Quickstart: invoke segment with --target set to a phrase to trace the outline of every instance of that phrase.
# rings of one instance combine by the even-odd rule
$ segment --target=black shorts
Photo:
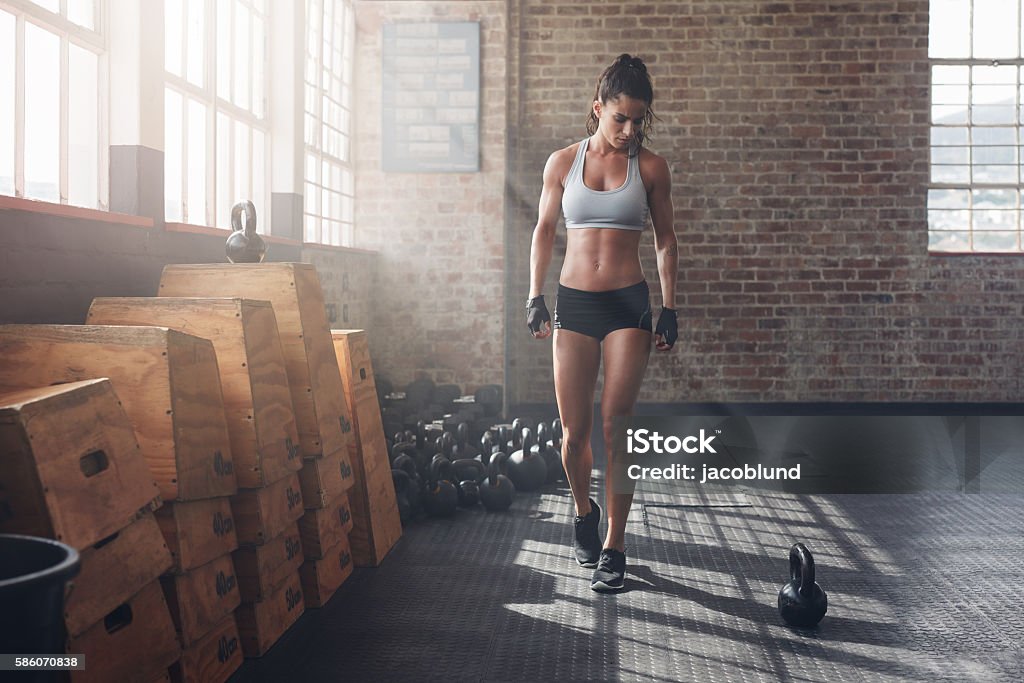
[[[614,290],[593,292],[569,288],[559,284],[552,326],[556,329],[565,329],[603,340],[608,333],[620,329],[638,328],[652,332],[652,318],[648,285],[645,280],[634,285]]]

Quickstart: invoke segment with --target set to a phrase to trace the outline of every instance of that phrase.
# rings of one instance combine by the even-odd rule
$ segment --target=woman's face
[[[615,149],[627,149],[642,130],[644,118],[648,110],[648,105],[645,101],[633,98],[623,94],[604,103],[595,100],[593,104],[593,110],[599,121],[598,134],[603,136]]]

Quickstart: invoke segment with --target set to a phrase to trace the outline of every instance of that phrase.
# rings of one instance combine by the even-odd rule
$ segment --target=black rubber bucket
[[[66,583],[79,573],[80,566],[79,554],[74,548],[53,540],[29,536],[0,534],[0,652],[7,654],[59,654],[65,651],[63,609]]]

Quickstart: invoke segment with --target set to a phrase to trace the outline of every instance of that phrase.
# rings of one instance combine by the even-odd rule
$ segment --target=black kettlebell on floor
[[[486,476],[486,469],[482,462],[473,459],[463,458],[452,461],[458,494],[459,506],[464,507],[472,507],[480,503],[480,484]]]
[[[827,611],[827,595],[815,581],[815,573],[813,557],[808,549],[801,543],[795,543],[790,550],[790,572],[791,580],[781,588],[778,598],[778,608],[781,616],[791,626],[807,628],[814,627],[823,617]]]
[[[410,505],[411,513],[414,517],[422,504],[423,496],[423,485],[418,473],[416,464],[412,457],[404,453],[397,456],[392,463],[392,469],[404,471],[408,476],[411,483],[405,493],[406,497]]]
[[[232,263],[260,263],[264,260],[267,248],[265,242],[256,231],[256,213],[254,205],[251,201],[246,201],[235,204],[231,212],[231,223],[233,231],[226,241],[225,249],[228,260]],[[241,222],[241,214],[244,210],[246,218],[244,229]]]
[[[413,517],[413,508],[408,497],[409,491],[413,486],[413,482],[407,471],[400,469],[391,469],[393,483],[395,490],[397,507],[402,525],[407,525]]]
[[[479,490],[481,501],[487,510],[493,512],[506,510],[511,506],[515,493],[515,485],[500,471],[505,465],[507,456],[500,451],[491,455],[488,472],[488,476],[480,486]]]
[[[545,482],[547,478],[547,466],[543,457],[533,450],[533,437],[530,428],[522,427],[521,432],[521,446],[508,458],[508,475],[517,490],[532,491],[539,489]]]
[[[430,516],[450,516],[455,513],[458,503],[458,496],[456,488],[452,481],[453,477],[450,473],[451,467],[450,461],[442,455],[437,455],[433,460],[430,467],[430,483],[425,494],[424,507]]]

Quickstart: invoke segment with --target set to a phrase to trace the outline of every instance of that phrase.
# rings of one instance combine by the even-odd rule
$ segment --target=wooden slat
[[[401,536],[402,530],[388,458],[366,335],[363,330],[333,330],[332,335],[337,354],[345,392],[353,412],[354,438],[349,450],[354,482],[349,494],[349,500],[353,523],[349,538],[355,566],[378,566]]]
[[[303,594],[299,574],[292,576],[272,595],[267,600],[251,603],[243,603],[235,613],[245,658],[261,657],[292,626],[305,610]]]
[[[304,555],[298,525],[294,525],[281,535],[259,546],[244,546],[233,553],[242,602],[254,602],[268,598],[275,591],[291,576],[297,572],[303,561]]]
[[[307,607],[318,608],[324,606],[354,570],[347,537],[342,536],[340,541],[332,548],[326,551],[324,559],[312,560],[307,560],[302,566],[300,570],[302,585]]]
[[[170,667],[171,680],[177,683],[223,683],[240,667],[244,660],[234,614],[225,617],[203,638],[183,650],[180,661]]]
[[[327,506],[352,487],[354,480],[349,453],[344,451],[339,452],[327,458],[318,459],[312,458],[305,460],[299,476],[303,494],[303,499],[306,509],[320,509]]]
[[[181,575],[169,575],[162,578],[161,582],[172,618],[181,638],[182,644],[187,647],[198,641],[217,625],[225,616],[230,615],[241,602],[232,556],[228,554]]]
[[[80,550],[81,568],[79,575],[73,579],[73,587],[65,601],[64,614],[67,633],[73,637],[78,635],[172,568],[173,560],[152,513],[147,514],[116,534],[94,546]]]
[[[231,503],[236,525],[239,544],[244,545],[260,545],[280,535],[297,522],[303,513],[302,493],[297,474],[293,474],[263,489],[243,490],[233,497]]]
[[[71,671],[71,683],[107,683],[114,681],[156,680],[165,675],[169,666],[179,659],[181,650],[160,584],[153,582],[80,635],[69,640],[67,649],[69,653],[85,654],[86,669]]]
[[[156,512],[156,519],[173,557],[175,573],[181,573],[203,565],[237,548],[239,543],[233,511],[228,497],[198,501],[166,504]]]

